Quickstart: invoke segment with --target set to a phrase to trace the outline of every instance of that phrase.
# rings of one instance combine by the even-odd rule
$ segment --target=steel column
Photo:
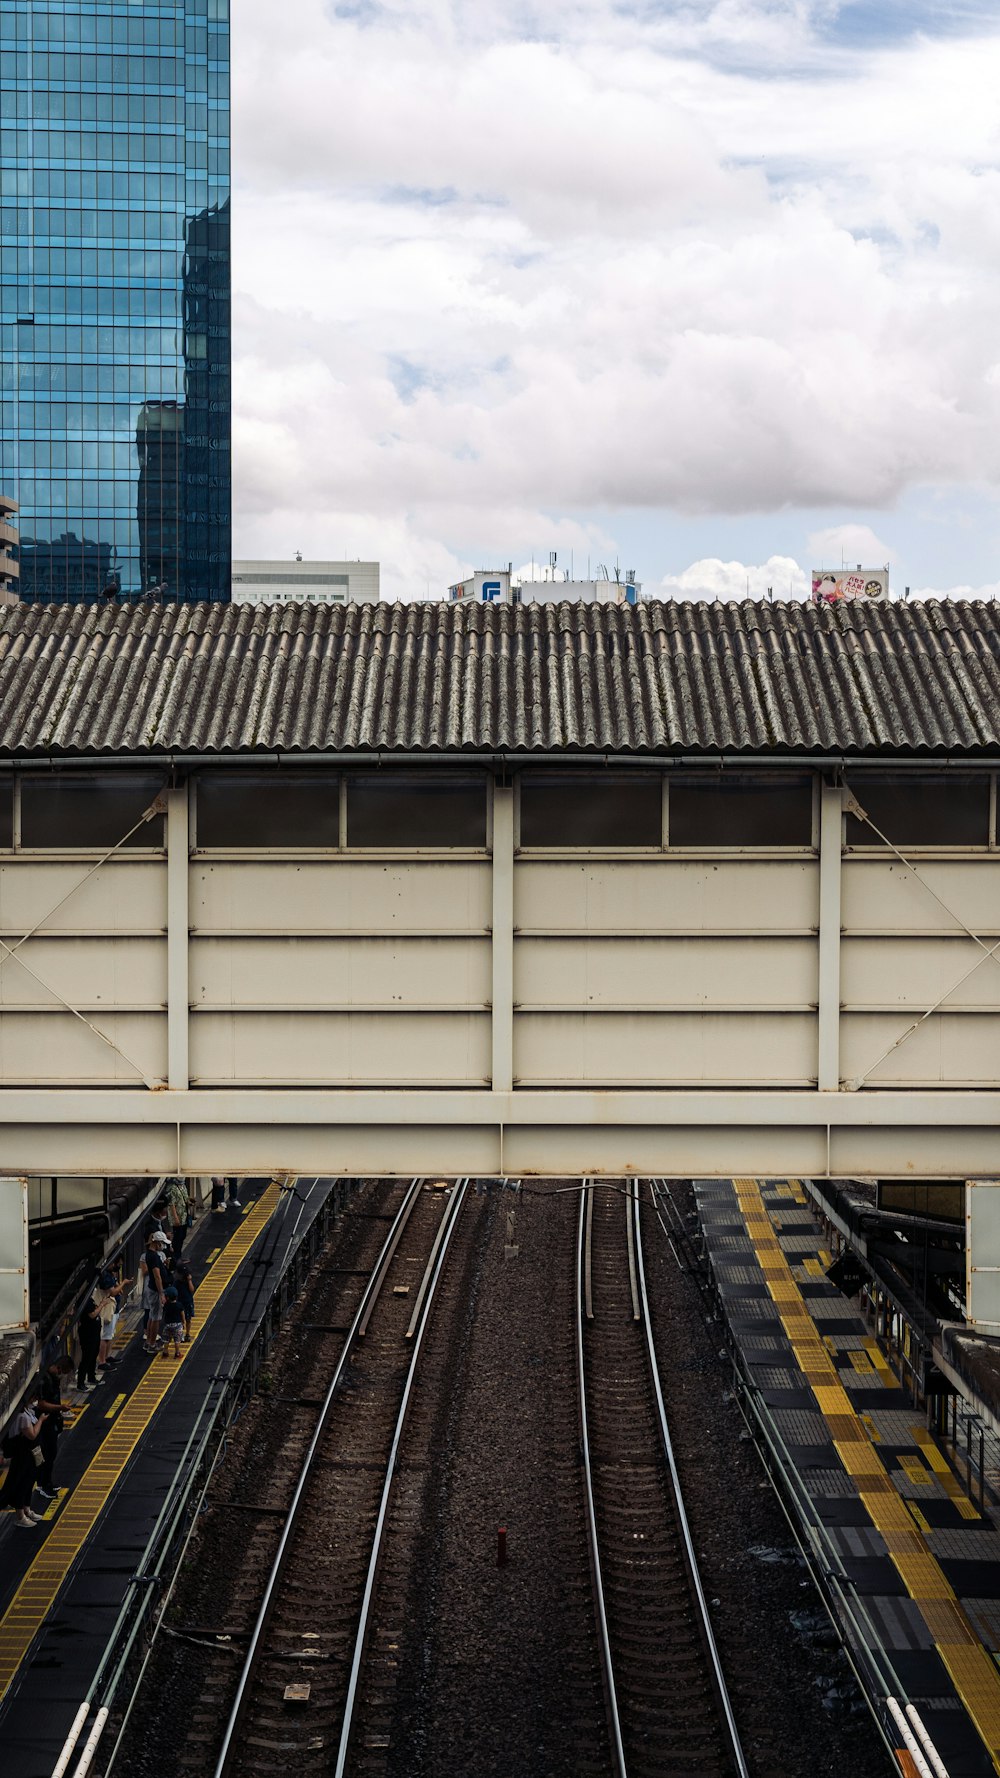
[[[841,787],[823,781],[820,786],[819,887],[817,1068],[818,1087],[822,1091],[838,1091],[840,1086],[841,928],[841,882],[843,817]]]
[[[186,784],[167,791],[166,837],[167,841],[167,1025],[168,1085],[171,1090],[186,1090],[189,1085],[189,817],[188,789]]]
[[[494,1093],[510,1091],[513,1084],[513,942],[514,920],[514,794],[512,786],[496,784],[493,799],[492,867],[492,1059],[491,1078]]]

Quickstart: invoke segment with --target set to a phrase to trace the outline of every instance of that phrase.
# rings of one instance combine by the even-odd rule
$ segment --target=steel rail
[[[591,1262],[592,1186],[585,1183],[581,1187],[577,1247],[576,1343],[579,1414],[590,1560],[597,1613],[601,1659],[609,1726],[618,1778],[627,1778],[627,1772],[605,1601],[598,1539],[586,1400],[586,1379],[584,1355],[584,1320],[592,1318]]]
[[[385,1474],[360,1612],[334,1773],[334,1778],[344,1778],[352,1731],[355,1704],[366,1643],[371,1610],[398,1456],[424,1335],[429,1324],[431,1310],[450,1244],[470,1181],[466,1178],[456,1183],[433,1245],[423,1285],[423,1315],[415,1337]]]
[[[647,1353],[663,1449],[670,1475],[674,1503],[682,1535],[689,1576],[697,1602],[703,1635],[710,1661],[717,1697],[726,1727],[739,1778],[750,1778],[727,1688],[698,1567],[696,1554],[684,1503],[681,1483],[669,1430],[653,1339],[643,1255],[638,1181],[632,1184],[632,1198],[638,1278]],[[651,1187],[651,1198],[655,1206],[655,1195]]]
[[[237,1732],[247,1700],[250,1684],[306,1487],[331,1408],[338,1391],[359,1327],[367,1318],[384,1280],[386,1268],[383,1263],[387,1252],[395,1246],[422,1188],[423,1180],[415,1177],[410,1185],[373,1268],[341,1351],[302,1464],[248,1645],[236,1692],[214,1769],[214,1778],[224,1778]]]

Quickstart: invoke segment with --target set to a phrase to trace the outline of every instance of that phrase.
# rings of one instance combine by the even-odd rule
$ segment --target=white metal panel
[[[563,859],[520,857],[515,870],[515,922],[517,928],[595,930],[768,931],[816,929],[818,921],[818,861],[747,854],[709,859],[684,859],[663,854],[643,858]]]
[[[596,1014],[568,1013],[520,1013],[515,1015],[515,1080],[521,1085],[557,1084],[574,1085],[741,1085],[808,1084],[815,1076],[815,1021],[813,1015],[745,1013],[730,1016],[712,1013],[668,1014],[633,1012]]]
[[[144,1080],[155,1085],[166,1079],[166,1015],[140,1012],[116,1012],[111,1008],[85,1015],[111,1041],[105,1042],[91,1027],[68,1011],[5,1012],[0,1020],[0,1079],[5,1087],[38,1083],[134,1086]],[[91,1168],[34,1167],[32,1173],[55,1173],[61,1170],[90,1172]]]
[[[37,853],[5,858],[0,864],[0,932],[22,934],[42,924],[47,931],[83,931],[112,932],[118,928],[166,930],[166,873],[163,855],[142,859],[119,852],[95,869],[99,855],[59,861]]]
[[[302,1007],[340,1005],[463,1005],[482,1008],[490,998],[490,946],[488,937],[387,937],[383,938],[312,937],[194,938],[191,949],[192,1005]]]
[[[1000,948],[992,959],[966,935],[933,937],[898,935],[844,939],[842,947],[842,991],[845,1006],[898,1006],[918,1012],[926,1011],[945,996],[949,1008],[972,1006],[1000,1006]]]
[[[891,932],[960,930],[960,921],[974,931],[994,929],[1000,935],[1000,856],[984,854],[965,858],[914,858],[914,865],[919,877],[900,860],[849,855],[843,861],[842,919],[845,932],[861,929]]]
[[[1000,1180],[967,1181],[966,1190],[966,1316],[970,1324],[990,1329],[1000,1329]]]
[[[176,1124],[129,1120],[111,1106],[104,1114],[104,1121],[85,1121],[79,1124],[61,1122],[49,1115],[40,1123],[19,1123],[9,1133],[12,1137],[11,1152],[46,1165],[24,1169],[28,1172],[63,1173],[99,1171],[103,1175],[148,1176],[154,1180],[169,1172],[196,1172],[195,1168],[181,1169],[178,1163],[178,1130]],[[229,1156],[235,1156],[235,1144],[230,1139]],[[114,1099],[124,1098],[124,1091],[114,1090]],[[230,1163],[240,1172],[237,1160]]]
[[[843,1080],[852,1087],[860,1078],[880,1087],[908,1086],[993,1088],[1000,1079],[1000,1020],[994,1012],[935,1013],[906,1035],[915,1018],[905,1013],[845,1013],[841,1020]],[[904,1038],[882,1061],[878,1059],[900,1038]]]
[[[191,921],[194,928],[285,931],[345,929],[363,931],[490,929],[490,870],[488,859],[462,858],[361,859],[355,854],[323,859],[248,857],[213,861],[197,858],[191,867]]]
[[[596,933],[565,938],[519,937],[515,947],[515,998],[518,1005],[650,1007],[655,1006],[815,1006],[817,986],[816,941],[811,938],[650,938],[637,931],[632,936],[608,938]]]
[[[392,1086],[430,1083],[482,1085],[490,1079],[490,1021],[488,1013],[321,1013],[301,1011],[253,1013],[195,1013],[192,1018],[191,1055],[192,1079],[196,1082],[298,1085],[355,1083]]]
[[[27,1328],[29,1324],[27,1184],[25,1177],[0,1177],[0,1329]]]
[[[166,947],[163,939],[147,938],[123,939],[106,936],[50,938],[44,931],[9,958],[0,953],[0,1005],[59,1005],[58,995],[75,1006],[146,1006],[157,1010],[166,1004]]]
[[[1000,1146],[1000,1130],[977,1123],[971,1110],[966,1121],[957,1126],[946,1123],[937,1128],[916,1120],[909,1125],[894,1122],[889,1128],[864,1125],[832,1128],[830,1136],[826,1171],[832,1176],[845,1178],[906,1176],[915,1179],[945,1179],[994,1171]],[[917,1093],[908,1096],[915,1102]]]
[[[818,1176],[825,1168],[826,1142],[820,1131],[771,1127],[766,1132],[750,1127],[679,1126],[667,1129],[638,1122],[625,1128],[601,1125],[571,1128],[509,1125],[503,1128],[501,1156],[495,1171],[513,1175],[665,1175],[669,1177],[733,1177],[745,1171],[754,1176]]]

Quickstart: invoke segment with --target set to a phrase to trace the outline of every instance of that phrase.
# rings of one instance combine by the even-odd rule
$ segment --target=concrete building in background
[[[641,585],[637,584],[631,570],[619,579],[602,578],[582,580],[557,577],[553,563],[550,578],[518,582],[510,565],[504,570],[477,570],[465,580],[449,587],[449,601],[471,600],[488,603],[557,603],[565,601],[592,604],[637,604],[641,596]]]
[[[19,564],[16,555],[18,539],[16,502],[0,492],[0,604],[11,604],[18,603]]]
[[[257,560],[234,561],[232,565],[232,601],[237,604],[312,602],[340,604],[377,602],[380,596],[380,564],[372,561],[304,561],[297,558],[291,561]]]
[[[0,85],[4,120],[0,164],[0,483],[20,504],[20,599],[33,605],[149,595],[172,601],[228,600],[231,552],[231,470],[229,168],[229,28],[227,0],[73,0],[4,0]]]

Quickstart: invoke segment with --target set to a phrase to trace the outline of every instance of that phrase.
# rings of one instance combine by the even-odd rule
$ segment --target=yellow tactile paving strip
[[[741,1178],[732,1183],[765,1280],[798,1363],[827,1422],[843,1466],[856,1481],[860,1497],[876,1529],[881,1533],[896,1569],[933,1636],[939,1654],[998,1772],[1000,1768],[1000,1672],[983,1646],[926,1541],[917,1516],[896,1489],[838,1377],[836,1367],[810,1315],[778,1239],[756,1180]],[[953,1482],[955,1503],[962,1492],[930,1435],[914,1428],[914,1437],[935,1477],[947,1487],[946,1476]],[[886,1383],[893,1376],[874,1340],[868,1343],[868,1358]],[[980,1517],[968,1501],[965,1516]]]
[[[99,1450],[71,1493],[0,1622],[0,1700],[5,1695],[54,1602],[72,1566],[139,1443],[151,1419],[177,1377],[191,1345],[183,1345],[180,1361],[151,1360],[146,1373],[118,1412]],[[279,1185],[271,1184],[247,1213],[197,1286],[197,1321],[190,1340],[193,1344],[274,1211],[281,1194]]]

